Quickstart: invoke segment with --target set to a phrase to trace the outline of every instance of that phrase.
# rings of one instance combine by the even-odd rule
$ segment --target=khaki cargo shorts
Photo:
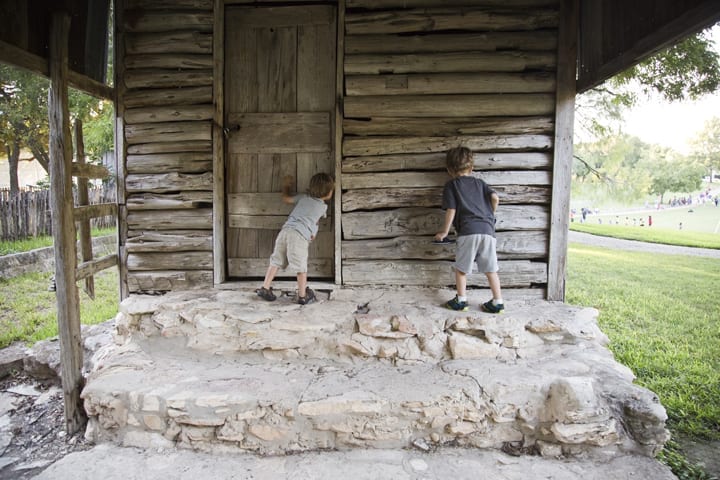
[[[284,270],[286,269],[294,273],[306,273],[309,248],[309,241],[304,238],[300,233],[291,228],[287,228],[280,231],[276,240],[273,253],[270,258],[270,264]]]

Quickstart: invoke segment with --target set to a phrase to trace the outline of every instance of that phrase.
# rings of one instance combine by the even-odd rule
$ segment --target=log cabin
[[[440,193],[445,180],[444,151],[463,144],[474,151],[475,172],[501,194],[497,230],[501,281],[505,288],[525,289],[540,297],[563,300],[574,97],[653,52],[716,21],[720,7],[709,1],[672,1],[470,0],[339,0],[335,1],[165,0],[39,1],[2,0],[2,60],[44,73],[52,12],[66,11],[70,14],[69,59],[70,85],[113,99],[116,109],[119,241],[122,293],[161,292],[263,277],[276,234],[289,210],[277,193],[284,175],[293,175],[297,192],[306,190],[311,175],[322,170],[337,178],[336,194],[311,250],[309,277],[345,285],[452,285],[452,248],[429,243],[441,220]],[[105,79],[108,27],[114,30],[114,80]],[[470,283],[483,286],[484,276],[471,275]]]
[[[444,152],[460,144],[474,150],[475,173],[500,193],[497,233],[502,286],[539,299],[564,300],[575,96],[688,35],[720,20],[720,3],[708,0],[310,0],[0,0],[0,61],[50,77],[50,145],[57,298],[67,428],[75,432],[82,422],[80,322],[76,282],[110,266],[119,266],[121,299],[133,294],[206,287],[263,277],[276,233],[289,211],[278,195],[284,175],[292,175],[297,192],[305,191],[313,174],[324,170],[336,178],[336,189],[330,212],[310,250],[309,277],[342,285],[453,285],[451,248],[430,245],[441,220],[441,190],[445,181]],[[92,208],[72,205],[71,177],[96,178],[103,175],[79,159],[73,163],[67,95],[69,86],[115,102],[117,204]],[[118,255],[77,263],[75,223],[111,213],[118,218]],[[106,78],[111,36],[113,78]],[[483,275],[469,278],[471,284],[484,286]]]

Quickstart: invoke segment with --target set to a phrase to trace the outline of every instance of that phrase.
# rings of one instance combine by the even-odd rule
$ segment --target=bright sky
[[[689,141],[703,129],[705,121],[715,116],[720,117],[720,92],[707,96],[697,101],[678,102],[670,103],[660,100],[646,100],[625,115],[625,121],[624,132],[638,137],[647,143],[651,143],[669,147],[685,154],[689,153]],[[711,31],[711,37],[715,43],[716,49],[720,54],[720,28],[717,24]]]

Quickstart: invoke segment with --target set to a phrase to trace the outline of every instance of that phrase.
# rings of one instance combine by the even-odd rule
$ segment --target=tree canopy
[[[49,171],[49,156],[48,95],[49,81],[45,78],[20,69],[0,64],[0,146],[8,157],[10,168],[11,192],[18,192],[17,167],[21,150],[26,149],[31,151],[34,157],[46,171]],[[71,120],[81,119],[83,124],[85,151],[91,160],[97,160],[106,152],[113,149],[113,113],[112,104],[71,89],[69,93],[69,100]]]

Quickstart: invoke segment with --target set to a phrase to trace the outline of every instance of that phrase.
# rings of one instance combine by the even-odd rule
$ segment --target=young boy
[[[485,182],[472,176],[473,162],[471,150],[465,147],[457,147],[448,151],[446,158],[446,169],[453,179],[446,183],[443,193],[442,208],[446,210],[443,229],[435,235],[435,240],[441,241],[447,237],[453,223],[457,234],[456,249],[456,260],[453,266],[455,271],[457,295],[445,304],[447,308],[457,311],[468,311],[468,304],[466,294],[467,276],[472,270],[473,263],[477,263],[479,271],[484,272],[488,280],[493,298],[480,306],[482,310],[491,313],[501,313],[504,308],[498,274],[498,265],[496,251],[495,224],[495,211],[499,202],[499,196]]]
[[[320,218],[326,217],[327,207],[325,202],[332,197],[334,190],[334,179],[326,173],[318,173],[311,178],[309,187],[306,194],[291,195],[293,178],[289,176],[284,178],[282,190],[282,199],[285,203],[296,204],[278,235],[262,287],[256,290],[257,295],[268,301],[274,301],[278,297],[272,292],[271,284],[279,269],[288,268],[297,273],[298,295],[298,303],[304,305],[314,302],[316,298],[314,291],[307,286],[307,264],[309,245],[317,233]]]

